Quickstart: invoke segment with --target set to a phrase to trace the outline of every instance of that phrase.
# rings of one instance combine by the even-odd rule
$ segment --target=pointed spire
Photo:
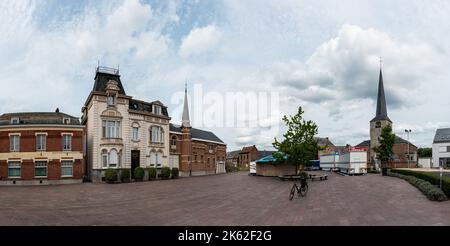
[[[385,100],[384,86],[383,81],[382,70],[380,66],[380,68],[378,89],[377,102],[376,115],[374,119],[371,121],[378,120],[387,120],[391,122],[387,114],[386,99]],[[381,60],[380,58],[380,65],[381,67]]]
[[[189,114],[188,100],[187,93],[187,81],[185,81],[185,91],[184,104],[182,118],[182,127],[191,127],[190,123]]]

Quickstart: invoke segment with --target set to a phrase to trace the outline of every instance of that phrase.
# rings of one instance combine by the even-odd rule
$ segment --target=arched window
[[[150,153],[150,165],[153,166],[156,164],[156,153],[153,149]]]
[[[117,167],[118,163],[118,153],[116,149],[111,149],[109,153],[109,167]]]
[[[101,153],[102,161],[102,167],[104,168],[108,167],[108,154],[106,149],[103,149]]]
[[[156,162],[157,166],[161,166],[162,165],[162,161],[163,153],[160,149],[156,154]]]
[[[164,141],[164,132],[162,128],[158,126],[152,126],[150,130],[150,139],[151,143],[163,143]]]

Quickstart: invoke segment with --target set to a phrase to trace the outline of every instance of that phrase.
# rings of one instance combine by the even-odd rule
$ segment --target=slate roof
[[[155,104],[160,105],[162,110],[161,112],[163,115],[168,117],[168,112],[167,107],[162,104],[162,103],[158,101],[152,102],[147,102],[139,100],[134,99],[130,99],[129,102],[129,109],[133,110],[146,112],[151,113],[152,113],[152,105]]]
[[[440,128],[442,129],[437,129],[436,132],[433,142],[434,143],[446,143],[450,142],[450,128]]]
[[[229,159],[234,158],[238,158],[240,150],[237,150],[233,151],[227,152],[227,154],[226,158]]]
[[[408,142],[408,141],[400,137],[396,136],[394,144],[402,144],[400,143],[408,144]],[[370,142],[372,141],[368,140],[366,140],[357,145],[354,147],[370,147]],[[409,143],[412,146],[416,146],[410,142]]]
[[[0,125],[4,126],[7,125],[11,125],[11,118],[19,118],[19,125],[43,124],[53,124],[51,125],[59,124],[63,125],[63,118],[70,118],[70,125],[80,125],[79,119],[73,116],[64,113],[58,112],[22,112],[20,113],[6,113],[0,116]]]
[[[330,138],[326,138],[316,137],[314,138],[318,141],[318,145],[321,146],[336,146],[328,139]]]
[[[120,75],[118,74],[118,70],[116,73],[114,72],[109,73],[104,70],[99,70],[99,68],[98,67],[95,77],[95,81],[93,89],[94,92],[106,92],[106,85],[109,80],[113,80],[117,82],[118,82],[119,92],[119,94],[126,95],[126,94],[120,79]]]
[[[264,150],[262,151],[258,151],[259,153],[259,157],[262,158],[267,157],[265,156],[270,156],[277,151],[268,151]]]
[[[191,128],[191,137],[194,138],[210,141],[218,142],[220,143],[224,143],[221,139],[216,136],[213,132],[202,130],[195,128]],[[170,124],[169,126],[169,130],[175,132],[181,133],[181,126],[173,124]]]
[[[384,90],[383,78],[381,69],[380,68],[379,78],[378,93],[377,98],[377,102],[376,115],[371,121],[387,120],[391,122],[392,122],[389,118],[387,114],[386,100]]]

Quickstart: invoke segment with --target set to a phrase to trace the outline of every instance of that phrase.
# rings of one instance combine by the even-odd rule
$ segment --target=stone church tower
[[[374,149],[375,147],[379,146],[379,141],[378,139],[381,134],[381,129],[387,125],[391,125],[392,127],[392,122],[389,118],[387,114],[387,110],[384,89],[382,71],[380,67],[378,91],[377,100],[376,116],[370,121],[370,159],[369,161],[372,166],[375,164],[376,156]]]
[[[192,173],[191,156],[191,127],[189,115],[189,111],[187,93],[187,85],[185,85],[185,91],[184,104],[182,117],[181,134],[182,132],[181,155],[181,162],[180,171],[181,171],[188,173],[190,177]]]

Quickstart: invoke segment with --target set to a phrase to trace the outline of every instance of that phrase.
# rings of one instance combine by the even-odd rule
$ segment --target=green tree
[[[379,146],[375,147],[374,149],[377,154],[377,157],[381,162],[382,167],[387,167],[387,163],[391,160],[392,160],[393,152],[393,146],[395,142],[395,135],[392,131],[392,129],[391,125],[386,125],[386,126],[382,128],[381,134],[379,138],[378,137],[379,142]]]
[[[296,115],[287,117],[286,114],[282,119],[287,127],[287,131],[283,134],[284,140],[280,142],[275,138],[273,145],[277,152],[273,155],[275,159],[275,164],[286,163],[296,166],[296,173],[298,173],[299,167],[301,171],[306,166],[311,165],[310,160],[313,160],[316,156],[319,149],[317,139],[313,137],[318,133],[318,127],[313,121],[309,120],[307,121],[303,119],[304,112],[301,106],[300,106]]]
[[[432,148],[418,148],[417,153],[419,158],[420,157],[432,157]]]

